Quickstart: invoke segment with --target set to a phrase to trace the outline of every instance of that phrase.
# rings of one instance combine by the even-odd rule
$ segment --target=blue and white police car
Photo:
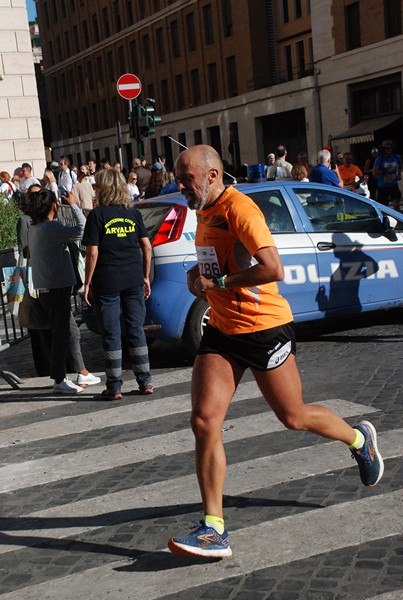
[[[403,306],[403,215],[391,209],[352,192],[325,185],[292,181],[273,182],[240,184],[239,189],[254,200],[261,209],[273,234],[285,268],[285,279],[279,283],[279,291],[290,303],[296,323],[356,314],[362,312]],[[209,312],[208,304],[187,291],[186,273],[196,262],[194,242],[196,225],[196,213],[189,209],[183,196],[178,192],[141,202],[137,204],[149,233],[153,248],[151,279],[152,294],[146,304],[147,310],[145,329],[149,338],[172,341],[183,339],[190,353],[196,352]]]

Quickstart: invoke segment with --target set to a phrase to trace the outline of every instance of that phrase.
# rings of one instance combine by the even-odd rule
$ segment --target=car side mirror
[[[396,228],[397,221],[391,217],[384,215],[383,218],[382,222],[383,228],[383,234],[391,241],[395,241],[397,240],[397,236],[395,230],[395,226]]]

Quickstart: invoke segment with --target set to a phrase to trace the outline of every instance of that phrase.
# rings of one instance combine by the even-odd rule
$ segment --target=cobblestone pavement
[[[174,599],[301,600],[403,600],[403,477],[402,455],[403,313],[395,311],[379,317],[361,317],[334,328],[299,328],[298,360],[307,402],[324,402],[351,423],[366,417],[378,428],[380,449],[385,459],[385,474],[378,487],[366,488],[360,484],[357,468],[344,446],[305,433],[286,431],[267,409],[249,372],[245,374],[222,429],[228,460],[225,500],[226,525],[231,534],[232,559],[214,562],[176,557],[165,551],[168,536],[188,531],[190,522],[200,520],[201,506],[194,470],[193,440],[189,425],[189,395],[191,363],[182,345],[153,344],[150,353],[156,391],[150,398],[138,395],[129,370],[125,370],[124,400],[112,404],[97,397],[103,386],[88,389],[76,399],[53,395],[49,378],[35,378],[28,339],[0,353],[0,368],[14,372],[25,381],[17,391],[0,380],[1,414],[0,457],[0,596],[2,600]],[[87,368],[103,376],[103,362],[99,338],[82,329],[82,346]]]

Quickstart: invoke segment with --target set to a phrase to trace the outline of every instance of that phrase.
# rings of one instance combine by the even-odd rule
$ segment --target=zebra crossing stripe
[[[115,407],[79,415],[72,417],[71,415],[3,430],[1,434],[0,447],[15,446],[45,439],[50,439],[55,437],[81,433],[115,426],[133,424],[147,420],[190,411],[191,406],[190,393],[161,399],[155,399],[148,401]],[[259,397],[261,393],[255,381],[239,385],[232,402]]]
[[[126,560],[112,563],[61,578],[49,581],[2,595],[2,600],[32,600],[40,598],[58,598],[62,600],[76,600],[81,597],[90,600],[109,600],[115,597],[118,589],[119,600],[153,600],[203,585],[267,568],[284,564],[344,548],[400,534],[403,520],[403,489],[392,492],[285,517],[236,531],[231,536],[231,544],[234,554],[233,559],[206,564],[194,564],[190,566],[180,558],[161,551],[158,570],[155,551],[150,557],[145,555],[130,563]],[[186,565],[186,577],[181,576],[181,565]]]
[[[36,397],[32,395],[32,379],[25,380],[18,392],[13,391],[7,386],[0,385],[0,390],[6,402],[0,402],[0,416],[5,417],[14,416],[39,410],[77,402],[76,398],[65,399],[59,394],[54,394],[52,389],[53,381],[49,377],[35,378],[35,386],[40,390],[44,388],[42,393]],[[192,367],[188,367],[183,369],[174,369],[161,373],[153,374],[153,384],[156,389],[171,385],[190,382],[192,371]],[[24,386],[30,390],[29,401],[24,402]],[[96,388],[89,387],[84,391],[84,395],[88,394],[93,395]],[[105,373],[101,372],[95,374],[102,377]],[[75,380],[75,375],[69,375],[70,379]],[[45,388],[50,388],[47,394]],[[125,385],[130,386],[129,381]],[[46,392],[46,397],[42,394]],[[133,386],[136,386],[135,381]]]
[[[136,511],[159,512],[159,507],[175,506],[179,503],[192,504],[201,502],[195,474],[155,483],[55,507],[25,515],[19,522],[18,530],[7,530],[7,535],[21,535],[55,539],[79,534],[88,531],[127,522],[128,516],[132,510],[132,519],[136,521]],[[320,453],[317,446],[302,448],[271,456],[264,457],[234,464],[228,467],[224,493],[228,495],[237,495],[311,477],[350,467],[356,470],[358,479],[358,469],[344,445],[338,442],[328,442],[320,446]],[[381,433],[381,451],[384,459],[390,459],[401,455],[401,450],[397,452],[397,448],[401,448],[403,429]],[[0,545],[0,554],[16,550],[16,544]],[[52,528],[40,528],[41,522],[53,523]],[[25,529],[21,529],[24,519],[32,523]],[[62,527],[55,527],[57,520]],[[78,525],[77,520],[83,521]]]
[[[17,463],[11,463],[0,468],[1,489],[3,493],[24,488],[35,485],[42,485],[53,481],[57,481],[70,477],[75,477],[110,469],[115,467],[152,459],[162,454],[167,456],[183,452],[192,451],[194,447],[194,438],[190,428],[159,435],[65,454]],[[284,427],[270,410],[264,412],[224,422],[223,437],[225,443],[260,435],[263,430],[266,434],[284,430]],[[318,403],[328,407],[345,417],[350,417],[360,414],[373,412],[377,410],[365,406],[340,400],[330,401]]]

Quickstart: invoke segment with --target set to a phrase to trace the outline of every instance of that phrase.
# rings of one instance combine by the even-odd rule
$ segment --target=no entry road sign
[[[139,78],[135,74],[127,73],[121,76],[120,76],[117,82],[117,91],[121,97],[127,100],[132,100],[136,98],[141,92],[142,86]]]

